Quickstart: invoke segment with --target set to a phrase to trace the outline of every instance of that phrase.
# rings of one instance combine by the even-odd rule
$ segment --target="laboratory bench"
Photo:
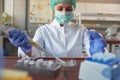
[[[116,49],[115,48],[116,46],[114,45],[119,45],[120,44],[120,40],[116,39],[105,39],[106,43],[108,44],[108,48],[109,52],[113,53],[117,52],[115,51]]]
[[[29,74],[32,78],[34,80],[78,80],[78,77],[79,69],[81,61],[85,60],[83,59],[85,58],[72,58],[72,60],[76,60],[77,64],[76,66],[72,67],[66,67],[62,70],[60,71],[56,77],[52,77],[44,76],[37,74]],[[4,60],[4,64],[6,69],[14,69],[14,65],[16,64],[18,59],[16,58],[18,57],[5,57]],[[64,58],[62,59],[67,60],[71,60],[71,58],[66,58],[68,59]],[[50,60],[53,58],[46,58],[44,59]]]

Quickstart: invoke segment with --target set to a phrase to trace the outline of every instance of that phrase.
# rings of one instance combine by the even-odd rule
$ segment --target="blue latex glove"
[[[29,42],[26,34],[25,33],[18,30],[13,30],[9,32],[9,37],[8,38],[11,43],[15,46],[19,47],[26,53],[30,52],[32,48],[31,44]]]
[[[105,50],[104,49],[106,46],[106,42],[105,41],[99,33],[95,31],[89,30],[88,33],[90,41],[90,49],[89,50],[92,56],[94,53],[102,52],[102,54]]]
[[[111,53],[105,53],[107,54],[101,53],[97,53],[93,55],[92,58],[93,61],[106,64],[109,64],[118,58],[113,54]]]

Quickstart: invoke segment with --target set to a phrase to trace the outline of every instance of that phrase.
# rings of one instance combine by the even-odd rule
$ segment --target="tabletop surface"
[[[30,74],[31,77],[32,75],[32,79],[35,80],[78,80],[78,76],[80,64],[80,62],[84,60],[83,58],[76,58],[75,60],[77,61],[77,65],[73,67],[67,67],[63,69],[65,70],[60,71],[58,75],[55,77],[50,77],[37,74]],[[5,56],[4,61],[5,68],[10,69],[14,69],[14,64],[16,64],[17,58],[18,57],[6,57]],[[72,59],[70,58],[68,59],[67,57],[67,60]],[[65,58],[64,60],[66,60]]]
[[[109,44],[119,44],[120,42],[120,40],[114,39],[111,40],[109,39],[104,40]]]

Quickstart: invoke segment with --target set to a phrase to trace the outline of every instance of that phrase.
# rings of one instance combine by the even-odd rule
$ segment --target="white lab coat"
[[[51,24],[48,24],[40,26],[37,30],[33,38],[33,41],[37,43],[37,44],[42,46],[44,49],[53,54],[59,57],[67,57],[71,58],[70,57],[74,58],[77,57],[81,57],[83,48],[83,46],[86,51],[88,55],[89,56],[90,56],[89,51],[90,44],[89,43],[89,38],[87,32],[88,31],[86,27],[82,26],[77,25],[79,24],[74,24],[73,22],[69,22],[69,23],[63,26],[59,26],[61,25],[57,22],[56,18]],[[47,57],[51,57],[46,54],[43,56]],[[36,52],[39,54],[41,54],[41,51]],[[19,51],[18,49],[18,53],[20,53]],[[35,54],[34,52],[31,54]],[[33,50],[34,51],[35,47]]]

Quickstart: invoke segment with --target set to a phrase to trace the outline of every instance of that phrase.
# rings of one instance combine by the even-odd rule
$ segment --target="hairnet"
[[[54,8],[57,4],[59,4],[64,2],[68,3],[71,3],[74,7],[75,9],[76,7],[76,0],[50,0],[50,5],[53,10]]]

